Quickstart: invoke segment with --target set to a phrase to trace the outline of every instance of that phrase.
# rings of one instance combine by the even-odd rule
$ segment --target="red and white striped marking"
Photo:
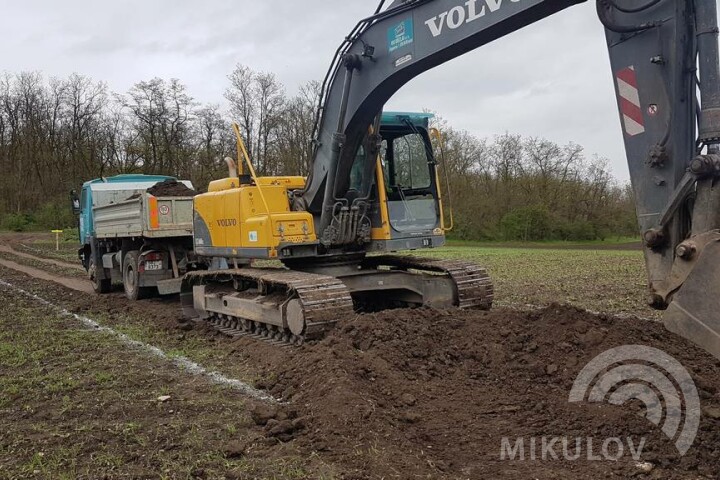
[[[620,110],[623,117],[625,132],[630,136],[635,136],[645,132],[644,120],[640,100],[636,73],[634,67],[630,66],[617,72],[616,78],[619,96]]]

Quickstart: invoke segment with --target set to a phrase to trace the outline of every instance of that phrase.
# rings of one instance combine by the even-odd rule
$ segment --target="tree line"
[[[436,151],[441,162],[445,166],[446,176],[442,183],[450,183],[455,223],[454,236],[465,239],[536,241],[541,240],[586,240],[605,239],[612,236],[636,236],[638,228],[635,214],[634,195],[630,185],[618,184],[610,172],[606,158],[587,157],[582,146],[572,143],[561,145],[545,139],[506,133],[490,139],[476,137],[465,131],[457,131],[440,121],[440,129],[443,133],[441,141],[436,141]]]
[[[74,221],[69,209],[68,192],[89,179],[123,173],[165,174],[192,180],[199,190],[205,190],[209,181],[226,175],[224,156],[235,156],[235,140],[230,124],[237,122],[258,175],[305,175],[312,159],[311,137],[319,88],[318,82],[309,82],[290,95],[275,75],[238,65],[228,78],[223,103],[204,104],[195,100],[180,80],[155,78],[137,83],[125,93],[111,92],[106,84],[75,73],[64,79],[46,78],[38,72],[5,73],[0,78],[0,166],[5,174],[0,177],[0,221],[4,227],[17,230],[34,226],[45,228],[73,225]],[[434,147],[455,200],[456,237],[468,239],[587,239],[636,233],[631,188],[616,184],[603,160],[587,158],[579,145],[560,146],[547,140],[507,134],[490,139],[479,138],[437,120],[443,135]]]

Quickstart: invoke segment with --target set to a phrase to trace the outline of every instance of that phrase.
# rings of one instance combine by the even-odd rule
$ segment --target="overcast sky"
[[[125,92],[136,82],[154,77],[179,78],[198,101],[222,103],[228,75],[236,63],[244,63],[254,69],[275,72],[291,94],[308,80],[321,79],[339,43],[359,19],[372,13],[376,0],[234,0],[122,0],[114,2],[70,0],[1,0],[0,29],[3,39],[0,49],[0,71],[38,70],[50,75],[63,77],[76,72],[107,82],[112,91]],[[587,153],[608,157],[614,175],[624,181],[628,176],[603,30],[595,14],[593,1],[563,12],[433,70],[412,81],[394,97],[386,108],[400,110],[430,109],[442,115],[454,128],[465,129],[481,137],[509,132],[532,136],[542,136],[560,143],[575,142],[585,146]]]

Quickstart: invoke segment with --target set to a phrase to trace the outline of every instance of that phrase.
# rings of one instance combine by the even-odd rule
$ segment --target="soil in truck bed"
[[[161,182],[159,182],[147,190],[148,193],[157,197],[171,197],[194,196],[200,193],[190,188],[184,184],[173,179],[169,179]]]

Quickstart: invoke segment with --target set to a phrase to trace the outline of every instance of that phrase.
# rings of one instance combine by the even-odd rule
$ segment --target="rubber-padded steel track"
[[[319,338],[338,321],[353,314],[353,302],[349,291],[341,281],[330,276],[280,269],[271,269],[243,268],[234,270],[190,272],[184,280],[190,285],[224,283],[234,282],[255,287],[261,295],[283,294],[285,299],[298,298],[305,321],[305,327],[302,335],[294,335],[288,330],[277,326],[255,321],[251,321],[215,312],[210,312],[209,322],[224,333],[232,335],[249,335],[273,341],[297,344],[307,340]]]
[[[249,336],[278,345],[301,344],[305,341],[320,338],[339,321],[354,314],[352,297],[347,287],[338,279],[332,276],[281,269],[242,268],[234,270],[191,272],[184,278],[188,285],[206,284],[219,285],[232,283],[257,289],[259,295],[279,295],[284,300],[294,298],[299,299],[306,326],[301,335],[294,335],[288,329],[256,321],[252,321],[223,313],[209,312],[206,321],[223,333],[232,336]],[[485,269],[473,263],[460,260],[445,260],[410,256],[381,255],[364,258],[361,269],[377,269],[388,268],[425,273],[447,275],[454,283],[457,297],[453,302],[458,308],[488,309],[492,306],[494,291],[490,277]]]
[[[474,263],[460,260],[446,260],[406,255],[380,255],[367,257],[363,262],[363,268],[377,268],[382,267],[399,268],[403,270],[416,270],[420,272],[430,272],[448,274],[455,284],[457,293],[456,306],[463,309],[475,308],[486,310],[492,307],[494,296],[494,288],[490,277],[485,268],[479,266]]]

